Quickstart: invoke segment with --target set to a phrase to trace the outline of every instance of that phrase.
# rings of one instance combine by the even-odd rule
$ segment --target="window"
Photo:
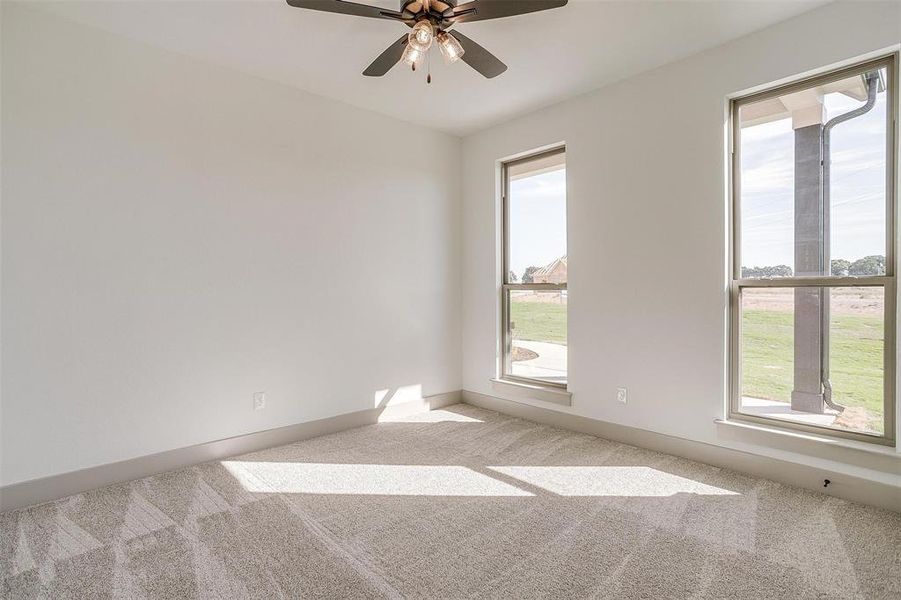
[[[733,218],[731,304],[731,417],[890,445],[894,442],[895,302],[895,189],[894,123],[897,109],[895,57],[889,57],[732,101],[733,161]]]
[[[501,374],[502,378],[565,388],[567,383],[567,269],[566,184],[565,151],[561,148],[503,164],[503,210],[504,216],[503,243],[502,330],[501,334],[502,348]]]

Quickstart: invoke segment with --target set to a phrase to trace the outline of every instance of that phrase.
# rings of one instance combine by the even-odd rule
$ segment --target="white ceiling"
[[[509,71],[492,80],[485,79],[463,63],[444,65],[437,53],[432,57],[432,85],[426,85],[424,72],[414,73],[398,65],[383,78],[367,78],[359,74],[380,52],[409,29],[400,23],[296,9],[279,0],[84,1],[32,3],[42,10],[173,51],[191,55],[384,114],[461,135],[695,53],[791,17],[827,2],[820,0],[627,1],[573,0],[563,8],[505,19],[460,25],[459,30],[483,45],[509,65]],[[400,0],[371,0],[372,4],[397,9]]]

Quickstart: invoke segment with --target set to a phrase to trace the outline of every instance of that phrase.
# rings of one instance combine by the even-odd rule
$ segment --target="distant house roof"
[[[539,276],[545,276],[554,273],[560,266],[565,267],[567,266],[567,256],[565,255],[538,269],[532,273],[532,277]]]

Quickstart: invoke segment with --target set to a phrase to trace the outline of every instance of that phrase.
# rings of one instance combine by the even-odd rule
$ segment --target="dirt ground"
[[[513,297],[516,302],[534,302],[554,304],[567,304],[567,297],[566,293],[556,292],[517,291]]]
[[[864,407],[847,407],[844,411],[837,416],[832,426],[857,431],[876,431],[875,423],[881,419],[881,415],[872,415]]]
[[[830,288],[830,309],[833,314],[882,316],[884,312],[884,292],[882,288],[876,287],[846,288]],[[786,312],[794,311],[794,288],[756,288],[754,289],[745,289],[742,295],[742,307],[747,310],[768,310]]]
[[[531,360],[540,356],[535,352],[531,350],[514,345],[512,349],[512,361],[515,362],[520,361]]]

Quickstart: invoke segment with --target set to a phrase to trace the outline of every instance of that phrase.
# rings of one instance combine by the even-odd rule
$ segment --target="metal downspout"
[[[821,250],[821,272],[831,275],[831,250],[830,245],[831,229],[830,216],[831,198],[830,181],[831,159],[831,131],[837,125],[867,113],[875,106],[879,77],[877,71],[865,74],[868,94],[866,103],[860,107],[829,120],[823,128],[821,153],[822,161],[822,188],[821,217],[820,222],[823,229],[821,236],[823,243]],[[841,412],[846,408],[832,401],[832,387],[830,379],[829,358],[829,328],[830,322],[828,288],[824,288],[820,295],[823,341],[821,345],[821,377],[824,390],[824,402],[832,409]]]

